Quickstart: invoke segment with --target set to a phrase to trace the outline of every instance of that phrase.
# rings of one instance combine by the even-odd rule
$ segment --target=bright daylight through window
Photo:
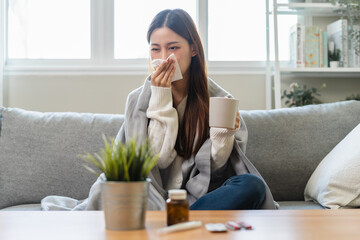
[[[8,57],[11,59],[87,59],[91,57],[90,42],[90,0],[8,0]]]
[[[197,22],[196,5],[196,1],[194,0],[171,1],[167,0],[155,0],[151,1],[145,0],[134,0],[130,1],[116,0],[114,2],[114,20],[115,30],[114,55],[116,59],[148,58],[149,54],[149,47],[146,38],[147,29],[153,17],[159,12],[164,9],[182,8],[189,13],[195,22]]]
[[[114,56],[106,56],[105,62],[110,62],[117,59],[121,60],[128,59],[146,59],[149,55],[149,48],[145,38],[148,26],[155,14],[166,8],[182,8],[188,12],[197,25],[199,21],[208,24],[208,34],[207,39],[202,39],[208,48],[208,61],[266,61],[266,29],[265,0],[242,1],[234,0],[221,1],[217,0],[207,0],[208,12],[208,19],[197,19],[200,15],[196,0],[171,1],[167,0],[134,0],[130,1],[114,0],[114,29],[106,26],[99,26],[107,31],[114,31],[114,48],[110,50]],[[95,54],[91,52],[91,29],[96,32],[98,28],[92,28],[91,23],[97,21],[91,13],[91,5],[94,1],[86,0],[8,0],[8,21],[7,51],[9,59],[89,59]],[[280,60],[288,60],[288,35],[289,27],[297,21],[295,16],[280,16],[284,18],[279,21],[279,40],[281,45]],[[92,11],[100,11],[94,16],[107,16],[102,7],[93,7]],[[94,32],[92,37],[102,34]],[[100,45],[94,45],[96,50]],[[105,41],[101,43],[111,45]],[[271,42],[274,37],[270,36]]]
[[[266,57],[266,35],[265,28],[266,24],[265,17],[265,0],[259,0],[246,1],[230,0],[222,1],[216,0],[208,0],[208,12],[209,16],[208,27],[208,36],[209,61],[265,61]]]

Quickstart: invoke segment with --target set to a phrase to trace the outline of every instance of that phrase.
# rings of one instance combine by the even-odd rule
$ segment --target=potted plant
[[[301,106],[313,104],[318,104],[322,102],[315,96],[321,96],[316,88],[307,89],[306,85],[302,86],[297,83],[293,83],[291,84],[290,85],[290,90],[289,94],[285,89],[282,96],[281,95],[281,99],[287,98],[289,100],[286,100],[285,104],[288,104],[289,107],[297,106]],[[326,87],[326,86],[325,82],[321,87],[320,89]]]
[[[132,140],[127,143],[115,143],[114,138],[109,141],[103,136],[105,147],[100,152],[93,155],[89,153],[80,157],[92,166],[84,165],[88,170],[97,175],[104,173],[106,180],[101,183],[102,206],[104,211],[106,228],[112,230],[132,230],[144,228],[145,224],[145,216],[147,205],[147,199],[149,187],[151,180],[147,177],[152,168],[156,165],[158,156],[153,153],[149,140],[147,138],[142,145],[137,145],[135,139]]]
[[[339,67],[340,55],[340,49],[336,49],[335,46],[334,42],[330,41],[329,43],[328,54],[329,66],[333,68]]]

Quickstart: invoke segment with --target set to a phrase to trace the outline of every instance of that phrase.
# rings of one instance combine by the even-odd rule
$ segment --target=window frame
[[[4,74],[7,75],[146,75],[149,73],[148,68],[148,59],[114,59],[114,1],[110,0],[104,1],[90,0],[91,18],[91,59],[7,59],[7,29],[5,29],[5,55]],[[207,69],[209,74],[266,74],[266,60],[262,61],[207,61]],[[197,25],[200,36],[202,38],[206,59],[208,54],[208,0],[196,0],[197,4],[197,16],[198,20]],[[5,0],[6,13],[4,26],[7,28],[7,12],[8,4]]]

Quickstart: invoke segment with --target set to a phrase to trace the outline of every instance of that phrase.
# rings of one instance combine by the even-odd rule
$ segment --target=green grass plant
[[[81,158],[91,166],[84,165],[84,167],[98,176],[103,172],[105,174],[107,181],[145,181],[149,173],[156,164],[159,157],[158,154],[154,154],[151,147],[150,141],[146,139],[143,144],[137,146],[135,138],[126,143],[115,143],[115,141],[112,137],[109,141],[104,134],[103,137],[105,147],[101,149],[99,153],[92,154],[88,153],[84,155],[80,155]]]

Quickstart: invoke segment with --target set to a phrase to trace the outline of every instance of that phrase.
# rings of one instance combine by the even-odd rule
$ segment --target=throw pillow
[[[349,207],[360,207],[360,123],[339,143],[335,147],[319,164],[307,183],[304,194],[305,200],[308,201],[314,200],[323,206],[327,208],[335,209]]]

